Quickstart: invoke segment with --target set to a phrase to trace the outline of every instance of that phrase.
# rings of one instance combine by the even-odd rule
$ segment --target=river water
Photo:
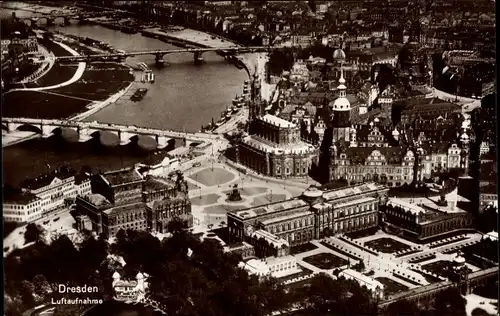
[[[243,83],[247,76],[246,71],[237,69],[215,53],[204,53],[205,64],[200,66],[194,65],[192,53],[164,55],[165,67],[160,69],[155,67],[153,56],[141,56],[127,59],[127,63],[134,66],[139,62],[145,62],[155,73],[155,83],[148,86],[148,92],[142,101],[109,106],[86,119],[92,121],[170,129],[189,132],[196,132],[204,125],[210,123],[213,117],[216,121],[224,109],[231,104],[233,97],[241,92]],[[140,161],[144,157],[144,153],[138,153],[129,148],[112,148],[104,149],[94,144],[70,144],[64,145],[62,141],[36,139],[3,149],[3,162],[5,182],[15,184],[26,177],[34,176],[46,171],[48,165],[54,167],[64,163],[76,166],[88,165],[98,169],[106,169],[119,167]],[[139,34],[131,35],[97,26],[73,24],[65,27],[54,27],[59,31],[77,36],[88,37],[105,42],[118,49],[129,51],[164,49],[172,49],[176,47],[155,39],[144,37]],[[32,13],[24,11],[16,11],[17,17],[27,17]],[[12,11],[2,9],[2,16],[11,15]]]

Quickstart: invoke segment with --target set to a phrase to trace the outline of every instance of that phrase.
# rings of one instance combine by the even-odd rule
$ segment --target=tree
[[[465,316],[466,314],[465,308],[466,304],[466,300],[460,295],[459,291],[455,288],[450,288],[438,293],[436,296],[434,306],[436,316],[437,315],[448,315]]]
[[[420,311],[416,303],[415,302],[411,302],[407,300],[401,300],[390,304],[384,314],[384,315],[389,316],[418,316],[420,315]]]
[[[23,302],[26,306],[32,306],[36,303],[35,302],[33,294],[34,294],[35,288],[32,282],[24,280],[21,282],[20,295],[21,293],[21,298]]]
[[[26,226],[26,230],[24,234],[25,242],[27,243],[34,242],[39,240],[42,233],[42,228],[36,224],[32,223],[30,223]]]
[[[34,292],[37,295],[42,298],[44,298],[52,292],[52,290],[49,283],[44,275],[38,274],[40,275],[37,275],[33,278]]]

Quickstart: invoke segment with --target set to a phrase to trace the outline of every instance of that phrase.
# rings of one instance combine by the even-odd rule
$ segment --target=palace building
[[[408,203],[399,199],[391,198],[384,207],[380,209],[383,222],[389,225],[389,229],[396,229],[401,231],[406,235],[421,241],[453,230],[459,229],[470,228],[473,222],[473,218],[471,214],[456,208],[456,206],[446,207],[440,207],[436,204],[430,202],[418,205]]]
[[[260,80],[255,76],[252,86],[252,100],[250,104],[249,116],[249,125],[248,134],[245,134],[236,145],[236,162],[241,164],[257,172],[268,176],[280,178],[299,177],[305,177],[308,175],[312,160],[316,155],[316,151],[313,146],[301,140],[300,135],[300,127],[296,124],[269,114],[263,115],[263,111],[260,96]]]
[[[25,180],[21,185],[22,190],[11,190],[12,192],[6,189],[3,205],[4,210],[3,214],[4,220],[14,222],[27,223],[41,218],[45,214],[65,206],[66,201],[75,199],[78,196],[84,196],[91,193],[90,177],[86,174],[79,174],[74,170],[66,166],[62,167],[37,177]]]
[[[244,241],[254,245],[258,239],[264,239],[277,252],[281,249],[285,249],[276,255],[286,255],[286,248],[306,243],[314,239],[319,239],[330,233],[337,234],[355,231],[378,226],[378,206],[386,203],[388,188],[372,182],[364,184],[333,190],[322,190],[312,187],[307,190],[299,197],[283,201],[240,210],[227,213],[227,218],[230,242],[240,242]]]
[[[161,179],[150,176],[144,178],[135,168],[129,168],[96,175],[92,180],[92,188],[93,194],[76,198],[77,228],[81,230],[85,229],[94,231],[98,234],[104,233],[107,237],[114,236],[121,229],[131,229],[165,233],[169,222],[176,218],[182,219],[189,228],[193,223],[193,218],[191,212],[191,204],[187,195],[187,186],[181,175],[177,174],[177,180]]]

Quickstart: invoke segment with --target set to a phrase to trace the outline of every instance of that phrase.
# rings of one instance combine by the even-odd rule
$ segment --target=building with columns
[[[435,204],[415,205],[396,198],[391,198],[384,207],[380,208],[382,221],[389,225],[389,229],[394,228],[398,229],[405,235],[414,239],[423,241],[429,238],[454,230],[459,229],[470,228],[473,223],[473,216],[467,212],[456,209],[448,213],[445,208],[439,207]]]
[[[249,124],[248,133],[244,134],[237,144],[235,149],[236,155],[236,162],[241,164],[257,172],[268,176],[280,178],[299,177],[307,177],[311,164],[316,155],[316,149],[311,145],[301,140],[300,133],[300,126],[296,124],[270,114],[263,114],[262,108],[260,86],[260,79],[256,76],[253,81],[251,90],[252,100],[249,106]]]
[[[187,184],[179,173],[176,180],[160,179],[151,176],[143,177],[134,167],[96,175],[92,180],[92,194],[77,197],[76,201],[77,223],[77,229],[94,231],[98,234],[104,233],[108,237],[115,236],[120,229],[129,229],[165,233],[169,222],[178,217],[190,228],[193,224],[193,218],[191,212],[191,204],[187,194]]]
[[[363,184],[332,190],[322,190],[312,187],[303,192],[301,196],[287,200],[235,211],[227,212],[227,219],[230,243],[243,241],[254,244],[255,231],[267,231],[265,235],[281,246],[285,242],[291,247],[309,242],[310,240],[323,238],[326,234],[337,234],[361,230],[378,225],[378,210],[380,205],[385,205],[387,198],[388,187],[371,182]],[[260,238],[264,234],[258,234]]]

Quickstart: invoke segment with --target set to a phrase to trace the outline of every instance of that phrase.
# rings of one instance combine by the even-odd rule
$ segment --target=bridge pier
[[[120,145],[123,146],[128,144],[129,142],[130,144],[130,138],[129,133],[121,131],[119,131],[119,135]]]
[[[170,139],[170,138],[163,136],[156,135],[155,139],[157,143],[157,149],[163,149],[167,147],[168,146],[168,142]]]
[[[41,126],[42,134],[42,138],[48,138],[52,136],[53,134],[54,127],[50,125],[43,125]]]
[[[55,24],[55,20],[51,18],[46,18],[47,20],[47,26],[54,26]]]
[[[164,62],[163,58],[164,54],[155,54],[155,65],[158,67],[162,67],[164,66]]]
[[[195,52],[194,55],[194,62],[196,65],[200,65],[204,63],[204,58],[203,60],[202,53],[200,52]]]
[[[6,123],[8,133],[14,132],[18,126],[17,124],[8,122],[7,125]]]
[[[82,127],[78,127],[77,131],[78,133],[78,142],[86,142],[91,138],[88,134],[89,130],[86,128]]]

